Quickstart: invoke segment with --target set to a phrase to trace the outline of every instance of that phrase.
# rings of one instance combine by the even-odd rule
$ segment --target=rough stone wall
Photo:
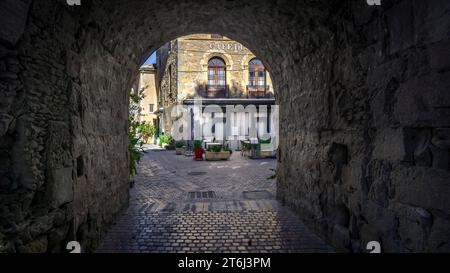
[[[170,42],[167,42],[156,50],[156,62],[157,62],[156,66],[157,70],[156,75],[156,86],[157,90],[160,90],[162,79],[165,74],[168,55],[170,51]],[[158,99],[161,100],[161,98],[158,94]]]
[[[76,164],[77,173],[74,185],[74,236],[88,252],[95,249],[100,235],[113,221],[118,213],[128,202],[129,183],[128,124],[128,103],[130,88],[134,78],[138,71],[132,73],[126,62],[118,58],[112,51],[116,42],[106,37],[106,32],[101,22],[108,22],[108,15],[100,13],[94,21],[90,17],[86,26],[84,21],[78,30],[77,42],[79,46],[75,52],[71,52],[67,65],[71,77],[75,82],[71,89],[72,99],[71,104],[74,109],[71,116],[71,124],[73,128],[73,157]],[[87,10],[81,10],[76,12],[84,14]]]
[[[99,39],[101,32],[93,22],[79,22],[76,18],[81,16],[60,1],[3,1],[1,5],[2,13],[6,9],[8,16],[2,16],[2,33],[0,46],[1,88],[1,134],[0,247],[0,252],[61,252],[68,240],[76,239],[82,242],[83,249],[89,250],[94,247],[99,234],[114,218],[115,214],[127,203],[128,194],[127,113],[127,93],[121,92],[125,86],[129,88],[127,78],[130,74],[124,73],[122,65],[114,59]],[[110,81],[115,76],[119,81]]]
[[[299,56],[283,67],[290,74],[302,75],[284,82],[290,90],[280,96],[281,141],[278,174],[278,197],[294,209],[339,250],[363,251],[368,241],[376,240],[380,242],[384,251],[395,252],[424,251],[450,251],[450,203],[448,199],[450,192],[450,138],[449,47],[450,5],[448,1],[383,1],[381,8],[365,9],[363,3],[342,2],[334,6],[334,13],[320,19],[324,24],[313,24],[305,30],[300,45]]]
[[[365,1],[318,0],[280,1],[195,1],[85,0],[80,7],[68,7],[64,1],[5,0],[0,3],[0,93],[0,251],[61,251],[68,239],[79,239],[86,250],[92,250],[101,234],[122,207],[126,206],[128,194],[127,112],[129,89],[144,57],[166,42],[190,33],[220,33],[240,42],[262,59],[271,74],[280,110],[280,141],[278,174],[278,198],[291,207],[316,231],[339,249],[361,251],[368,240],[380,240],[384,251],[449,251],[449,245],[449,114],[449,1],[384,0],[381,7],[369,7]]]
[[[66,237],[73,217],[73,179],[72,140],[71,136],[69,96],[66,92],[70,85],[69,77],[63,72],[65,48],[61,45],[68,26],[60,24],[53,31],[48,31],[48,26],[62,19],[54,16],[60,9],[40,3],[31,5],[31,1],[2,1],[1,6],[2,29],[0,49],[1,91],[0,122],[1,126],[0,139],[1,152],[0,175],[1,186],[0,193],[0,251],[38,252],[59,250],[61,239]],[[31,18],[29,14],[31,10],[40,12],[44,16],[48,16],[48,21],[43,22],[40,18]],[[33,43],[33,48],[25,47],[26,43]]]
[[[161,66],[162,71],[158,71],[161,73],[161,77],[159,93],[160,99],[159,97],[160,104],[164,109],[162,116],[163,133],[170,134],[172,126],[172,116],[171,118],[172,106],[177,102],[178,90],[178,75],[177,71],[178,59],[177,60],[178,45],[177,40],[171,40],[168,44],[161,48],[157,52],[157,58],[165,60]]]

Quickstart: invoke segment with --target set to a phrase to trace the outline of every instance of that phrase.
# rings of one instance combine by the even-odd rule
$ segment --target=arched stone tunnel
[[[381,6],[370,6],[364,1],[306,1],[218,1],[171,0],[157,1],[81,0],[81,6],[70,6],[64,1],[5,0],[0,3],[0,98],[0,252],[62,252],[68,240],[78,240],[90,251],[94,250],[100,237],[128,201],[129,179],[127,144],[128,98],[133,76],[149,53],[171,39],[191,33],[221,33],[239,41],[261,57],[271,73],[277,93],[276,101],[280,106],[280,139],[277,176],[277,198],[296,213],[313,230],[340,251],[362,251],[368,241],[379,240],[386,252],[450,251],[450,85],[449,56],[450,2],[443,0],[423,1],[383,0]]]

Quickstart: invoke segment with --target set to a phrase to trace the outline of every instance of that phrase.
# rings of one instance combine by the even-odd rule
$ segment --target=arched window
[[[265,84],[265,69],[263,63],[258,59],[252,59],[249,63],[249,85],[252,86],[264,86]]]
[[[249,84],[248,88],[249,96],[252,97],[263,97],[265,96],[266,86],[266,77],[265,68],[261,60],[255,58],[249,61]]]
[[[224,61],[221,58],[216,57],[209,59],[208,66],[208,97],[224,97],[226,94],[226,66]]]

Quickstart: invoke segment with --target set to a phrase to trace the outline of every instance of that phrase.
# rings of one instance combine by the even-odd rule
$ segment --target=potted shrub
[[[175,150],[175,140],[171,138],[170,138],[168,143],[165,147],[166,150]]]
[[[185,147],[186,149],[185,141],[183,140],[179,140],[181,141],[176,141],[175,144],[176,155],[183,155],[185,152]]]
[[[167,136],[163,133],[162,132],[159,138],[159,146],[163,148],[164,148],[165,145],[167,145]]]
[[[175,142],[172,136],[168,134],[167,135],[163,134],[160,136],[159,143],[160,141],[159,146],[160,146],[168,150],[174,150],[175,148]]]
[[[232,153],[230,149],[226,148],[225,148],[221,145],[211,145],[205,153],[205,159],[208,160],[214,161],[215,160],[227,160],[230,158],[231,154]]]
[[[141,122],[137,128],[138,133],[139,133],[142,138],[144,143],[148,143],[149,139],[153,138],[156,132],[156,128],[149,122],[143,121],[145,122]]]
[[[202,140],[195,140],[194,143],[194,150],[193,148],[194,154],[194,160],[203,160],[203,155],[204,151],[202,147]]]

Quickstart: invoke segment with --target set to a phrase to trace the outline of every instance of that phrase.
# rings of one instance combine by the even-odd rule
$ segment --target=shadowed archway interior
[[[14,15],[1,16],[0,51],[2,101],[0,105],[0,247],[2,251],[35,252],[64,250],[66,240],[77,239],[91,252],[95,248],[101,235],[128,202],[129,180],[127,144],[128,96],[133,77],[149,53],[171,39],[193,33],[220,33],[238,41],[250,49],[262,60],[272,76],[277,102],[280,106],[280,136],[277,177],[277,198],[292,209],[315,231],[339,250],[361,251],[368,241],[380,240],[385,251],[449,251],[449,148],[450,133],[449,62],[440,58],[448,47],[449,35],[440,25],[449,26],[448,1],[384,1],[381,7],[368,6],[365,1],[196,1],[192,0],[138,1],[83,1],[81,6],[70,7],[63,1],[25,1],[4,1],[1,8],[15,10]]]

